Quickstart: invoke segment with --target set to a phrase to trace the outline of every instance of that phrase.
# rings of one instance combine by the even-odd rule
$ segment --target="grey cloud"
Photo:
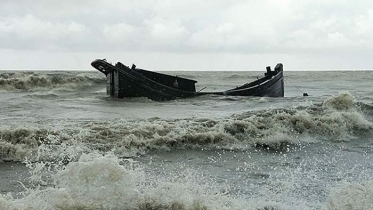
[[[34,50],[64,52],[90,52],[94,53],[107,52],[125,53],[134,52],[165,53],[169,52],[178,53],[222,53],[245,54],[305,54],[347,51],[354,53],[368,53],[373,51],[373,2],[366,0],[352,2],[348,0],[334,0],[330,1],[318,0],[260,0],[249,1],[241,0],[208,0],[204,1],[196,0],[150,0],[130,1],[110,0],[106,1],[96,0],[68,0],[60,1],[42,0],[38,1],[28,0],[21,1],[3,0],[0,4],[0,49],[10,49],[13,53],[19,50]]]

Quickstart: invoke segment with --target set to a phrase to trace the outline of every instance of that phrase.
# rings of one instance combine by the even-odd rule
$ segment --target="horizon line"
[[[0,71],[96,71],[98,70],[92,69],[0,69]],[[172,69],[167,70],[161,69],[163,70],[157,69],[153,69],[149,71],[187,71],[196,72],[200,71],[217,72],[228,72],[230,71],[235,72],[254,71],[259,71],[257,72],[266,71],[264,70],[184,70],[186,69],[170,70]],[[283,71],[372,71],[373,69],[286,69]]]

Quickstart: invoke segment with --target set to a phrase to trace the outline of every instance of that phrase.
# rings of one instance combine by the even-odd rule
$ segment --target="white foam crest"
[[[86,154],[88,155],[82,155],[78,162],[71,162],[63,169],[59,171],[53,176],[54,180],[54,185],[43,188],[37,187],[34,189],[29,189],[24,197],[19,199],[4,196],[0,196],[0,207],[7,209],[15,209],[19,210],[34,209],[144,209],[178,209],[182,210],[213,209],[255,209],[256,204],[247,204],[243,205],[242,201],[237,200],[216,190],[208,190],[202,186],[197,184],[194,178],[186,176],[184,181],[175,182],[147,180],[143,169],[137,165],[132,161],[122,161],[113,155]]]
[[[59,199],[52,205],[56,206],[65,207],[81,206],[98,207],[102,206],[106,209],[112,209],[116,207],[127,208],[132,208],[136,203],[136,199],[139,195],[139,186],[143,185],[144,176],[143,171],[136,168],[131,163],[126,165],[120,165],[120,161],[117,157],[110,155],[105,157],[95,154],[89,154],[87,155],[82,155],[78,162],[73,162],[67,165],[65,170],[58,172],[55,177],[56,181],[56,188],[65,190],[64,195],[64,199]]]
[[[296,107],[292,109],[276,109],[260,111],[254,111],[222,119],[198,119],[194,118],[173,120],[155,119],[131,121],[125,120],[112,120],[76,125],[73,129],[65,128],[55,131],[48,128],[33,128],[25,127],[0,129],[0,150],[2,159],[21,161],[26,158],[37,161],[65,160],[67,162],[78,159],[84,153],[88,153],[94,150],[102,152],[114,151],[117,156],[127,157],[145,153],[150,150],[169,150],[173,148],[182,148],[186,147],[193,148],[220,148],[243,149],[254,146],[258,146],[276,150],[286,149],[288,145],[302,143],[310,143],[309,139],[333,141],[351,141],[361,132],[370,132],[373,127],[373,123],[366,119],[358,107],[353,106],[346,109],[337,110],[328,106],[324,103],[303,107]],[[349,95],[341,94],[341,98],[349,98],[348,102],[353,101]]]
[[[360,183],[348,183],[331,193],[327,202],[327,208],[330,210],[342,210],[359,209],[363,210],[367,209],[373,209],[373,180]]]
[[[354,104],[358,101],[348,92],[342,92],[337,95],[327,98],[323,103],[324,108],[325,107],[334,109],[339,110],[348,110],[352,108],[354,108]]]
[[[48,91],[50,88],[67,89],[71,89],[85,85],[89,86],[98,81],[97,79],[90,77],[86,75],[73,75],[57,73],[46,74],[41,73],[27,72],[18,72],[14,73],[4,73],[0,74],[0,89],[9,91],[20,90],[24,90],[43,89],[48,88]]]
[[[63,161],[67,162],[78,159],[82,153],[85,153],[93,151],[85,144],[83,144],[76,138],[74,134],[64,130],[54,131],[49,128],[42,128],[21,126],[23,127],[17,128],[0,128],[0,160],[11,161],[19,161],[21,162],[27,160],[28,162],[43,161]]]
[[[123,151],[127,151],[125,148],[131,149],[136,148],[140,151],[145,151],[149,149],[169,149],[172,147],[179,147],[186,146],[197,147],[207,145],[223,145],[236,140],[232,136],[224,132],[224,128],[216,122],[209,120],[196,121],[193,119],[187,119],[185,120],[178,120],[174,121],[158,120],[131,122],[126,121],[106,124],[92,124],[90,129],[97,131],[94,135],[86,133],[92,141],[96,141],[101,143],[110,142]]]
[[[236,120],[231,120],[226,123],[226,130],[234,136],[243,135],[246,139],[250,139],[256,143],[263,144],[267,143],[271,145],[275,143],[274,145],[284,143],[295,143],[304,139],[309,139],[308,136],[317,136],[333,140],[350,140],[355,133],[361,131],[369,131],[373,126],[372,122],[366,120],[362,113],[356,108],[350,107],[349,110],[343,110],[341,111],[327,108],[317,105],[313,105],[309,107],[299,107],[288,110],[272,110],[257,112],[250,112],[238,117]]]
[[[0,129],[0,147],[1,155],[2,159],[9,159],[17,161],[23,161],[26,157],[30,158],[37,153],[38,146],[40,142],[46,140],[50,134],[48,130],[44,129],[25,128],[15,128],[14,129],[8,128],[4,128]]]
[[[228,181],[224,189],[219,182],[219,189],[215,188],[218,184],[195,171],[187,169],[173,177],[168,176],[154,177],[145,173],[145,168],[130,159],[124,160],[119,158],[112,154],[104,155],[96,153],[89,154],[83,154],[77,162],[71,162],[66,165],[58,165],[51,168],[50,163],[34,165],[31,169],[31,173],[42,171],[43,166],[52,176],[53,182],[46,182],[44,176],[35,176],[35,183],[41,185],[35,185],[27,189],[22,198],[16,198],[9,195],[0,195],[0,209],[11,210],[49,209],[54,210],[99,209],[130,209],[149,210],[153,209],[166,210],[202,210],[211,209],[226,210],[230,209],[267,210],[324,209],[327,204],[330,210],[339,209],[370,209],[371,205],[373,184],[359,184],[343,187],[330,197],[326,204],[317,200],[304,200],[299,194],[305,193],[304,188],[311,181],[321,182],[317,177],[306,173],[300,168],[294,171],[284,170],[285,175],[270,177],[258,194],[253,195],[246,199],[233,196]],[[358,198],[353,199],[356,193]],[[344,208],[350,206],[356,208]],[[53,172],[50,168],[57,170]]]

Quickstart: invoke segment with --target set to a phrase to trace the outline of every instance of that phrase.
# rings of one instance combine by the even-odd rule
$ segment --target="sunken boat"
[[[233,96],[247,96],[270,97],[284,97],[283,65],[281,63],[277,64],[273,71],[269,66],[265,69],[267,70],[263,77],[249,83],[244,84],[235,88],[224,91],[216,92],[210,92],[196,91],[195,85],[197,81],[189,79],[137,68],[133,64],[131,68],[119,62],[114,65],[109,62],[105,59],[96,59],[90,64],[96,69],[104,74],[107,78],[107,94],[111,96],[119,98],[130,97],[146,97],[152,100],[161,101],[194,97],[209,94]]]

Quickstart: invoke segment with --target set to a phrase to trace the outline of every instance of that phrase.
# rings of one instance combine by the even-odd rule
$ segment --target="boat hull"
[[[105,60],[98,59],[92,62],[92,66],[107,76],[107,94],[117,98],[130,97],[146,97],[152,100],[159,101],[171,100],[181,98],[187,98],[210,94],[236,96],[249,96],[272,97],[284,97],[283,64],[278,64],[273,72],[267,66],[267,72],[264,77],[253,82],[245,84],[236,88],[221,92],[195,92],[195,85],[196,81],[188,79],[135,68],[130,68],[118,62],[115,66],[109,63]]]

